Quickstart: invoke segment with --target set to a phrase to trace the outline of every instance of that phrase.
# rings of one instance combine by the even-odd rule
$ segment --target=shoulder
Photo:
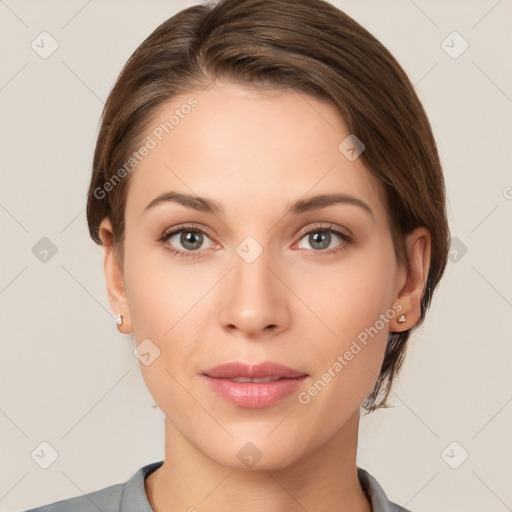
[[[124,484],[117,484],[94,492],[79,496],[63,500],[26,511],[27,512],[97,512],[99,508],[103,512],[119,512]]]
[[[358,477],[363,488],[371,500],[373,512],[411,512],[410,510],[395,503],[390,501],[387,497],[383,489],[375,478],[365,470],[358,467],[357,469]]]
[[[162,465],[163,461],[159,461],[147,465],[139,469],[127,482],[117,484],[89,493],[52,503],[25,511],[23,512],[99,512],[125,512],[129,510],[133,510],[134,505],[139,512],[153,512],[149,503],[145,492],[144,481],[148,475]]]

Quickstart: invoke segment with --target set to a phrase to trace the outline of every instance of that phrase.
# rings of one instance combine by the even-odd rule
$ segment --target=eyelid
[[[161,234],[160,240],[168,239],[175,234],[185,230],[196,231],[206,235],[211,239],[213,238],[211,233],[209,229],[205,226],[199,224],[193,223],[183,223],[185,224],[180,224],[167,229]]]
[[[351,231],[347,228],[342,227],[328,222],[324,223],[320,222],[316,222],[301,229],[296,236],[302,238],[313,231],[317,230],[328,231],[332,231],[338,234],[343,238],[349,240],[353,240],[353,235]]]

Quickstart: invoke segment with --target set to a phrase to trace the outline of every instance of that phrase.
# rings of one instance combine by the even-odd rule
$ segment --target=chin
[[[277,435],[273,440],[271,436],[266,439],[266,435],[256,435],[252,437],[246,434],[242,437],[233,439],[229,441],[229,445],[224,444],[219,446],[220,450],[212,453],[211,448],[205,454],[220,464],[234,470],[253,471],[272,471],[286,468],[298,461],[305,451],[303,447],[299,447],[294,438],[287,436],[288,443]]]

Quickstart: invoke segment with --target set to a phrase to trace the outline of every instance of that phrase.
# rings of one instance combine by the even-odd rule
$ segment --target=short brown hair
[[[446,265],[449,243],[449,234],[445,208],[445,187],[436,145],[428,119],[411,83],[397,61],[377,39],[342,11],[322,0],[222,0],[216,4],[193,6],[178,13],[157,27],[136,50],[124,66],[106,102],[94,155],[92,178],[88,194],[87,215],[91,238],[100,244],[99,225],[108,216],[113,224],[115,246],[122,258],[125,207],[130,174],[110,188],[108,194],[99,194],[112,179],[141,141],[149,122],[163,104],[179,94],[207,86],[210,82],[220,79],[263,89],[295,90],[328,102],[337,108],[353,134],[366,145],[361,157],[368,169],[383,184],[395,250],[399,259],[407,264],[404,236],[421,225],[430,231],[432,243],[429,273],[421,302],[421,323]],[[410,330],[400,333],[390,333],[382,367],[374,387],[362,405],[366,411],[389,406],[386,401],[394,378],[402,366]]]

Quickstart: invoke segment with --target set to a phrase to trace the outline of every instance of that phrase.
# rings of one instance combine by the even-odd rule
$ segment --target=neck
[[[164,463],[161,467],[146,478],[145,486],[148,498],[155,512],[191,511],[228,512],[242,510],[264,512],[318,512],[326,510],[340,512],[371,512],[371,507],[360,485],[357,475],[356,459],[359,415],[359,411],[330,440],[288,466],[271,470],[242,470],[221,465],[190,444],[170,422],[166,420],[166,438]]]

